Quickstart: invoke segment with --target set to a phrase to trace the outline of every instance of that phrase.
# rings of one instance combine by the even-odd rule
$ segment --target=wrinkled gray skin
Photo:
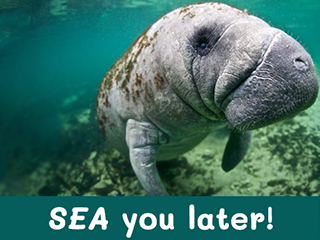
[[[265,126],[284,119],[290,118],[312,105],[318,94],[318,83],[312,59],[300,44],[282,31],[270,26],[262,20],[234,8],[219,3],[205,3],[186,6],[164,16],[143,33],[124,55],[116,62],[106,75],[100,87],[97,102],[98,121],[109,145],[130,156],[131,164],[140,182],[149,195],[168,195],[161,181],[156,167],[155,160],[171,159],[193,148],[211,132],[218,128],[229,126],[232,130],[224,153],[222,166],[225,171],[229,171],[239,163],[247,151],[250,140],[250,130]]]

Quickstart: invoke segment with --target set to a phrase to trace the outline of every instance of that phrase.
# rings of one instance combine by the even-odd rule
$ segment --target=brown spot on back
[[[104,103],[106,107],[110,107],[111,105],[108,99],[108,96],[105,96],[103,93],[103,98],[105,98],[105,102]]]
[[[142,74],[137,74],[136,72],[135,77],[135,85],[137,86],[141,86],[142,80]]]
[[[126,99],[129,100],[130,92],[128,88],[129,87],[125,87]]]
[[[158,72],[154,78],[154,82],[157,90],[161,90],[162,89],[165,82],[165,81],[162,77],[159,72]]]
[[[187,6],[182,7],[180,11],[180,14],[184,13],[190,10],[190,5],[185,5]]]
[[[184,19],[186,17],[192,18],[195,17],[195,14],[191,12],[189,12],[186,14],[185,15],[182,19]]]
[[[158,35],[158,31],[155,31],[153,37],[154,40]]]
[[[109,90],[112,88],[112,72],[111,70],[107,72],[104,79],[101,84],[100,87],[101,88]]]
[[[122,84],[121,82],[120,88],[123,89],[127,86],[128,83],[127,79],[123,79]]]
[[[98,124],[104,137],[106,138],[106,133],[104,125],[104,121],[102,121],[99,117],[98,120]]]
[[[186,17],[192,18],[196,15],[194,13],[190,11],[191,5],[187,5],[184,7],[182,7],[179,14],[181,14],[185,13],[185,14],[182,18],[183,21]]]
[[[137,58],[141,51],[144,47],[148,47],[150,44],[146,35],[147,31],[150,29],[150,25],[140,36],[136,38],[127,51],[114,63],[106,74],[104,79],[101,84],[100,87],[101,88],[109,90],[112,88],[113,82],[119,83],[123,78],[127,81],[122,81],[120,86],[123,90],[127,85],[129,81],[131,73],[137,60]],[[138,50],[135,54],[131,54],[134,47],[139,41],[141,42],[137,45]]]
[[[126,69],[125,74],[125,78],[127,81],[122,83],[121,87],[124,88],[126,85],[130,80],[131,73],[134,67],[134,65],[137,61],[137,59],[143,49],[149,47],[151,44],[146,34],[149,29],[149,27],[135,42],[135,44],[126,52],[132,52],[134,46],[137,45],[137,52],[131,55],[130,59],[127,61],[125,69]],[[126,57],[128,58],[129,53]]]

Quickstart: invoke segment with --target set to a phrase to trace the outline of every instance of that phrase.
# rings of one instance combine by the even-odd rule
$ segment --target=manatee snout
[[[222,103],[221,108],[232,127],[242,130],[250,130],[265,126],[294,116],[311,106],[315,102],[318,92],[318,82],[314,65],[310,56],[306,51],[296,40],[279,30],[277,32],[273,38],[269,46],[262,57],[261,61],[251,75],[226,97]]]

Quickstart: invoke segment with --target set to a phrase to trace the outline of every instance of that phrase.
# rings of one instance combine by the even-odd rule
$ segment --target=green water
[[[54,195],[58,193],[48,180],[39,178],[37,183],[45,186],[46,191],[30,192],[24,190],[34,170],[46,162],[54,172],[61,162],[69,162],[79,167],[92,152],[103,152],[105,143],[95,121],[95,100],[98,87],[104,75],[109,68],[143,30],[169,11],[184,5],[199,2],[186,0],[166,1],[102,0],[98,1],[82,0],[22,0],[18,1],[0,1],[0,145],[0,195]],[[320,33],[320,0],[255,0],[251,1],[227,0],[223,2],[262,18],[273,26],[283,30],[300,41],[312,56],[316,66],[320,66],[320,49],[319,45]],[[319,129],[320,121],[314,123],[313,129]]]

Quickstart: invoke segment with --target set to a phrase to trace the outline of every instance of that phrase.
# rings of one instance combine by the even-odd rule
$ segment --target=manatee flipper
[[[130,119],[128,119],[126,127],[126,140],[129,150],[130,157],[130,161],[134,171],[138,178],[141,184],[150,196],[167,196],[168,194],[164,186],[163,185],[156,167],[156,156],[159,148],[161,144],[167,142],[167,136],[157,128],[151,123],[142,121],[142,122]]]
[[[242,132],[235,130],[231,130],[227,144],[225,149],[222,161],[222,169],[226,172],[230,171],[231,170],[242,160],[246,153],[249,147],[251,138],[251,132]]]

